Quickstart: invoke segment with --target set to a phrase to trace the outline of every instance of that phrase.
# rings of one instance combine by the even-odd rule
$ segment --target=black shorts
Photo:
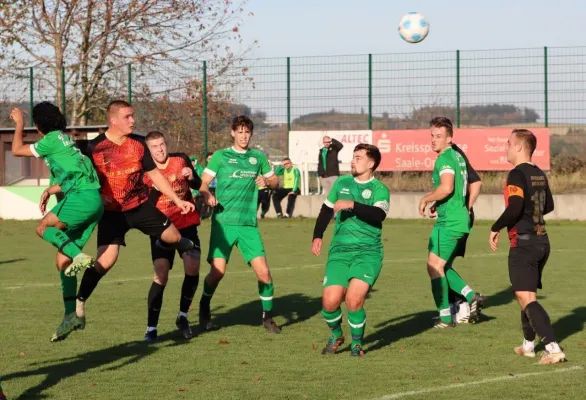
[[[529,236],[519,235],[517,239],[517,246],[510,249],[508,258],[509,276],[513,291],[524,291],[537,292],[537,289],[542,289],[542,273],[550,254],[550,245],[547,236],[543,237]]]
[[[154,205],[151,201],[147,201],[130,210],[124,212],[105,210],[101,220],[98,225],[98,232],[97,243],[98,247],[105,245],[113,244],[125,246],[125,235],[131,229],[138,229],[143,233],[150,236],[160,237],[162,234],[171,224],[170,220],[159,210]]]
[[[162,249],[155,244],[159,237],[152,236],[150,238],[151,249],[151,253],[153,262],[158,259],[164,259],[168,260],[170,265],[170,269],[172,269],[176,250],[169,250]],[[201,252],[200,244],[200,240],[198,234],[198,225],[192,225],[179,230],[181,236],[190,240],[193,242],[194,246],[189,252],[194,254],[198,256]],[[178,251],[181,258],[184,252]]]

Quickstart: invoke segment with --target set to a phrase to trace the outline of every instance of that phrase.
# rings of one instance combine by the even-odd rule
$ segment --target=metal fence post
[[[29,70],[29,120],[30,126],[34,126],[33,118],[34,96],[34,71],[33,67],[30,67]]]
[[[132,105],[132,67],[131,63],[127,63],[127,83],[128,103]]]
[[[288,133],[291,129],[291,84],[290,63],[290,57],[287,57],[286,63],[287,83],[287,127]]]
[[[549,101],[548,96],[549,98],[548,88],[549,84],[547,74],[547,45],[543,49],[543,72],[544,76],[543,83],[544,84],[543,89],[544,111],[544,116],[545,128],[549,127]]]
[[[372,131],[372,124],[373,120],[372,115],[372,54],[369,54],[368,57],[368,129]]]
[[[61,111],[63,115],[67,118],[66,111],[66,98],[65,77],[65,68],[63,64],[61,67]]]
[[[207,157],[208,149],[208,132],[207,109],[207,62],[203,60],[203,113],[202,118],[203,116],[203,123],[202,121],[203,127],[203,158]]]
[[[460,129],[461,123],[461,107],[460,103],[461,99],[460,100],[461,95],[460,90],[460,50],[457,50],[456,53],[456,105],[456,127]]]

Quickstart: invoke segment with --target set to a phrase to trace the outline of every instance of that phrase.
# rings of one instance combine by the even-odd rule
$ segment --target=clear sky
[[[586,13],[586,1],[574,0],[545,1],[541,0],[491,0],[487,1],[469,0],[414,0],[410,1],[388,0],[250,0],[247,9],[255,14],[242,29],[243,37],[248,41],[259,40],[259,47],[251,57],[269,57],[393,53],[397,52],[517,48],[551,46],[580,46],[586,44],[586,37],[583,32],[584,20]],[[397,32],[398,23],[402,15],[410,11],[420,12],[428,18],[431,28],[429,36],[420,44],[409,44],[401,40]]]

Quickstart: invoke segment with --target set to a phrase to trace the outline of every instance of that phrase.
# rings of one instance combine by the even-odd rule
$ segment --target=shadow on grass
[[[0,265],[3,264],[8,264],[17,262],[27,260],[24,258],[16,258],[18,259],[1,260],[0,261]]]
[[[63,380],[96,368],[100,368],[110,365],[106,370],[108,371],[121,369],[151,355],[164,347],[142,341],[133,341],[66,358],[39,363],[33,363],[29,365],[26,371],[12,373],[3,376],[3,381],[7,382],[12,379],[25,378],[36,376],[45,376],[42,382],[26,390],[18,399],[41,399],[49,397],[44,392],[57,385]],[[185,344],[189,343],[180,336],[178,332],[170,332],[159,337],[159,343],[172,341],[176,344]]]
[[[305,321],[319,313],[322,307],[321,302],[321,297],[311,297],[300,293],[296,293],[283,296],[275,297],[273,308],[273,316],[286,318],[286,322],[280,326],[281,328],[290,326]],[[262,310],[260,300],[255,300],[240,305],[227,311],[219,312],[223,309],[214,309],[212,316],[212,321],[214,325],[214,330],[220,329],[224,327],[239,325],[252,326],[262,326]]]

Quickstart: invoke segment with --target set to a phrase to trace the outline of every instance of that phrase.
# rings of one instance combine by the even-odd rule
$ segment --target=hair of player
[[[354,153],[361,150],[365,150],[367,156],[370,160],[374,161],[374,165],[372,169],[373,173],[377,169],[380,164],[382,158],[379,148],[374,145],[370,144],[360,143],[354,149]]]
[[[282,159],[282,162],[286,162],[287,161],[291,162],[291,159],[288,157],[286,157]]]
[[[533,132],[526,129],[515,129],[511,132],[521,141],[522,141],[525,147],[529,151],[529,155],[532,156],[535,150],[537,145],[537,141],[536,137]]]
[[[241,116],[238,116],[233,119],[231,127],[232,131],[237,131],[241,127],[247,128],[253,134],[254,124],[250,118],[244,115],[239,115]]]
[[[32,112],[33,122],[41,133],[46,134],[53,131],[65,131],[67,125],[65,116],[63,115],[58,107],[50,102],[44,101],[34,106]]]
[[[118,112],[120,109],[125,108],[131,108],[132,106],[131,104],[126,101],[122,100],[112,100],[108,105],[106,111],[107,109],[107,117],[110,118],[113,114]]]
[[[450,119],[446,117],[434,117],[430,122],[430,127],[441,128],[445,128],[448,137],[453,137],[453,125]]]
[[[215,153],[213,152],[208,152],[206,156],[206,158],[211,156]]]
[[[158,131],[151,131],[146,135],[145,140],[148,141],[157,139],[161,138],[165,139],[165,138],[164,134]]]

